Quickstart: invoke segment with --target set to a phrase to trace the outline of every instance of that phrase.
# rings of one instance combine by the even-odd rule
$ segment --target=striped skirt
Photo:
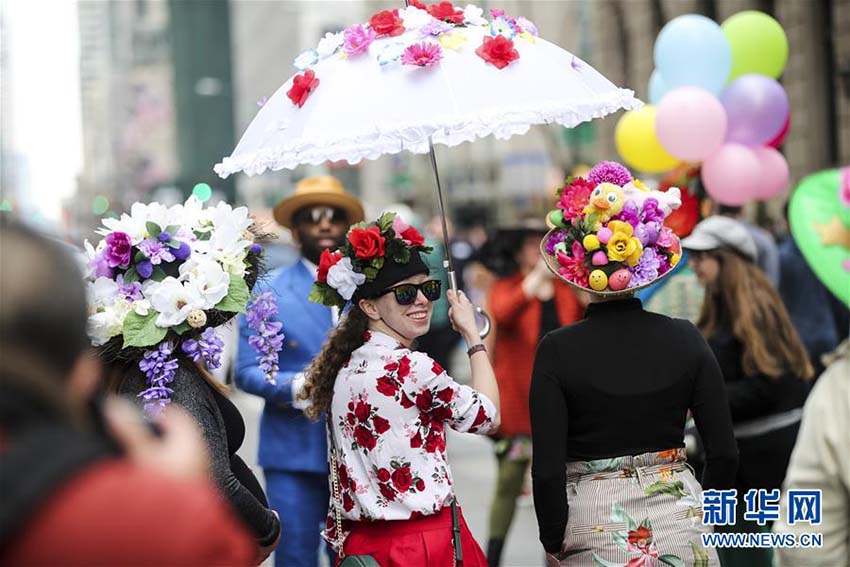
[[[564,544],[565,557],[559,565],[575,567],[706,567],[719,565],[716,550],[702,547],[701,534],[712,529],[702,525],[701,488],[686,462],[684,449],[590,461],[567,463],[567,492],[570,509]]]

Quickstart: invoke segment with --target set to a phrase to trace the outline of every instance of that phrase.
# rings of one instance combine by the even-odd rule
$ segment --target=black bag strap
[[[39,427],[17,437],[12,442],[10,448],[0,454],[3,464],[0,474],[0,492],[4,502],[0,509],[0,547],[8,544],[48,499],[72,478],[93,463],[106,458],[114,453],[107,441],[63,427],[51,425]]]

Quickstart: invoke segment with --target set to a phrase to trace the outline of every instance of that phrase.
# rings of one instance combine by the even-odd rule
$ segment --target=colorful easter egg
[[[606,274],[601,269],[596,269],[591,272],[589,276],[589,284],[592,289],[596,291],[603,291],[607,286],[608,282],[608,278]]]
[[[598,230],[596,235],[600,243],[607,244],[609,240],[613,233],[610,229],[606,228],[602,228]]]
[[[600,242],[596,235],[590,234],[584,237],[582,243],[584,247],[588,252],[596,250],[600,247]]]
[[[548,214],[548,219],[555,227],[564,228],[566,227],[563,211],[560,209],[555,209]]]
[[[604,251],[600,250],[593,254],[592,259],[592,264],[595,266],[603,266],[608,264],[608,259],[607,255]]]
[[[612,273],[608,281],[608,284],[612,291],[620,291],[627,288],[631,278],[631,273],[626,269],[620,269]]]

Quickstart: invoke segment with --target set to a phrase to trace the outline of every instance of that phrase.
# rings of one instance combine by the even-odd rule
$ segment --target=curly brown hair
[[[357,306],[353,306],[337,327],[330,335],[324,344],[319,354],[305,371],[306,379],[303,389],[298,398],[302,400],[311,400],[311,406],[304,411],[307,417],[317,421],[325,411],[329,410],[333,395],[334,385],[339,371],[350,358],[352,353],[365,343],[365,335],[368,328],[369,319],[363,311]]]

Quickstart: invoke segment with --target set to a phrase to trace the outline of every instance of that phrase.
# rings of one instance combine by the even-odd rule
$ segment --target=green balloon
[[[721,26],[731,47],[732,55],[732,66],[728,81],[731,82],[741,75],[753,73],[762,74],[774,78],[779,78],[784,70],[788,56],[788,41],[782,26],[772,17],[760,11],[749,10],[737,13],[726,20]]]
[[[850,308],[850,249],[841,244],[844,231],[850,231],[850,207],[842,202],[840,195],[840,170],[833,169],[816,173],[803,179],[793,193],[789,205],[789,220],[793,238],[812,270],[828,289],[845,304]]]

